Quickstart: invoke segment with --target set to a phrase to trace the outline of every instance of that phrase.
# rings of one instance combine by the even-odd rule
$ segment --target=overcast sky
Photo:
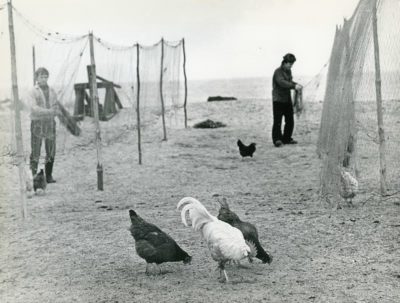
[[[342,24],[344,17],[350,17],[359,0],[143,0],[139,1],[135,0],[13,0],[13,5],[32,22],[52,31],[58,31],[65,34],[84,34],[93,29],[95,35],[107,41],[123,45],[130,45],[136,42],[149,45],[159,41],[162,36],[167,40],[178,40],[185,37],[187,58],[187,70],[189,79],[272,76],[273,71],[280,63],[283,55],[288,52],[294,53],[298,60],[293,69],[297,75],[315,75],[329,59],[336,25]],[[1,60],[10,60],[2,55]]]

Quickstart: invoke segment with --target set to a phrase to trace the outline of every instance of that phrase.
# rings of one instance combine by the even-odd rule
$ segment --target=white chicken
[[[199,231],[206,242],[211,253],[212,258],[219,263],[218,267],[220,271],[220,279],[223,281],[222,271],[224,273],[225,281],[229,282],[227,274],[225,270],[225,264],[229,261],[237,261],[250,256],[255,253],[245,241],[243,234],[240,230],[220,220],[216,217],[211,215],[203,205],[197,200],[191,197],[185,197],[178,202],[177,209],[183,206],[181,213],[181,218],[184,225],[189,227],[186,217],[186,213],[188,212],[192,227],[195,231]]]
[[[358,191],[358,182],[356,178],[351,175],[352,174],[342,168],[340,169],[341,179],[341,187],[340,194],[345,201],[346,201],[349,206],[352,206],[352,200],[356,195]]]

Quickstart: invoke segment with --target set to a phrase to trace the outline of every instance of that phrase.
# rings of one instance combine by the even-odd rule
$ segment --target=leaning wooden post
[[[26,188],[25,174],[24,165],[25,167],[24,153],[22,131],[20,109],[21,111],[21,103],[19,99],[18,85],[17,76],[16,53],[15,40],[13,20],[12,7],[11,0],[7,3],[8,7],[9,30],[10,42],[11,64],[11,68],[12,90],[14,107],[15,119],[15,131],[17,154],[17,160],[19,175],[20,186],[21,206],[22,214],[23,218],[27,218],[28,216],[26,200],[26,193],[25,186]]]
[[[164,64],[164,40],[162,37],[161,42],[161,61],[160,80],[160,95],[162,114],[163,130],[164,136],[163,141],[167,141],[166,125],[165,120],[165,108],[163,96],[163,84]]]
[[[186,65],[186,59],[185,44],[185,40],[183,37],[182,41],[183,57],[183,65],[184,83],[185,92],[184,99],[184,117],[185,121],[184,122],[185,128],[187,128],[187,89],[188,91],[187,84]]]
[[[380,62],[379,47],[378,35],[377,24],[377,0],[372,0],[372,8],[373,16],[372,20],[373,30],[374,52],[375,64],[375,77],[376,75],[375,83],[376,91],[377,113],[378,130],[379,140],[379,145],[380,167],[380,182],[381,196],[385,195],[387,190],[386,179],[386,163],[385,156],[386,146],[384,128],[383,122],[381,84]]]
[[[103,190],[103,170],[102,159],[101,140],[101,136],[99,120],[99,111],[98,106],[99,100],[97,88],[96,71],[94,53],[93,37],[93,33],[91,32],[89,33],[90,51],[90,55],[91,63],[89,75],[90,88],[92,107],[96,130],[96,138],[97,160],[98,160],[97,167],[97,178],[98,190]]]
[[[33,44],[32,49],[32,59],[33,63],[32,61],[33,66],[32,64],[33,68],[33,83],[35,86],[36,82],[35,74],[36,68],[36,62],[35,51],[35,47]]]
[[[142,163],[142,159],[141,140],[141,132],[140,113],[140,71],[139,73],[140,67],[140,52],[139,48],[140,48],[139,44],[136,44],[137,52],[136,72],[137,84],[137,103],[136,107],[137,121],[138,142],[138,146],[139,162],[140,166]]]

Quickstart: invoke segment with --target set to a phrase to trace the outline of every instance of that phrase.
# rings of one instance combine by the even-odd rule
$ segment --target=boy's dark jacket
[[[292,74],[290,69],[286,70],[281,66],[275,70],[273,77],[273,88],[272,92],[273,98],[273,102],[290,103],[292,102],[290,90],[295,88],[296,82],[292,81]]]

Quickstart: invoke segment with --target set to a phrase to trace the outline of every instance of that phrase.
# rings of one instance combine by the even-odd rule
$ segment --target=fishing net
[[[380,174],[378,124],[377,119],[376,82],[373,30],[373,7],[376,1],[372,0],[360,0],[352,17],[336,30],[329,66],[318,141],[317,151],[322,160],[321,179],[321,192],[323,196],[338,197],[340,190],[340,170],[346,167],[358,180],[361,191],[372,191],[379,187]],[[376,2],[377,12],[377,26],[380,55],[381,87],[382,95],[383,117],[386,145],[386,178],[388,189],[398,189],[400,185],[400,140],[399,136],[400,106],[400,2],[396,0],[382,0]]]
[[[23,106],[21,114],[22,133],[25,159],[28,164],[33,150],[40,155],[38,162],[42,164],[47,161],[46,154],[59,155],[84,146],[94,146],[96,135],[96,126],[88,76],[91,63],[90,48],[90,35],[68,35],[45,29],[28,19],[24,13],[13,7],[13,21],[15,37],[17,69],[19,93]],[[183,90],[185,86],[182,75],[183,71],[182,61],[183,47],[182,41],[170,42],[162,40],[151,46],[143,46],[137,43],[129,45],[116,45],[93,35],[93,50],[96,68],[99,105],[99,114],[102,145],[107,146],[118,140],[122,140],[131,131],[136,139],[137,128],[144,130],[151,128],[163,131],[164,137],[171,127],[184,127],[183,108],[185,102]],[[50,88],[50,97],[54,91],[54,98],[60,106],[62,112],[52,117],[36,117],[35,124],[31,123],[33,105],[39,105],[42,109],[51,110],[51,104],[46,104],[42,89],[36,88],[37,94],[32,93],[35,89],[34,71],[40,67],[46,68],[49,73],[48,84]],[[4,131],[2,146],[4,153],[16,155],[14,112],[10,104],[11,111],[0,111],[5,118],[1,126]],[[7,6],[0,11],[0,35],[2,58],[10,58]],[[9,60],[3,60],[5,68],[0,80],[5,86],[0,87],[0,97],[9,100],[11,83],[11,69]],[[33,145],[30,138],[34,136],[39,138]],[[46,141],[54,141],[54,144],[47,144],[49,149],[45,149]]]
[[[183,74],[183,62],[182,58],[183,52],[183,40],[176,42],[169,42],[165,41],[164,47],[163,74],[163,97],[166,108],[166,123],[171,128],[181,128],[184,123],[184,113],[183,109],[185,100]]]
[[[67,145],[71,129],[66,117],[57,120],[56,115],[49,116],[49,112],[56,102],[60,105],[66,114],[70,113],[73,106],[73,85],[78,76],[79,67],[83,59],[88,43],[87,35],[65,35],[55,31],[49,31],[31,22],[17,9],[13,7],[13,27],[14,31],[19,95],[22,104],[21,119],[22,134],[25,159],[29,163],[29,156],[34,157],[36,162],[46,162],[49,156],[54,157],[56,148],[62,153]],[[0,11],[2,39],[1,50],[4,55],[2,65],[5,67],[2,82],[10,88],[11,78],[11,69],[9,60],[10,54],[7,9]],[[6,138],[3,143],[3,150],[7,149],[12,155],[16,153],[14,112],[1,111],[5,119],[9,122],[8,127],[1,128]],[[38,88],[34,72],[38,67],[44,67],[49,73],[48,84],[49,88],[47,101],[42,90]],[[9,95],[10,89],[4,86],[0,88],[2,96]],[[41,114],[32,115],[30,111],[36,111],[35,107],[40,108]],[[32,136],[38,139],[31,141]]]

